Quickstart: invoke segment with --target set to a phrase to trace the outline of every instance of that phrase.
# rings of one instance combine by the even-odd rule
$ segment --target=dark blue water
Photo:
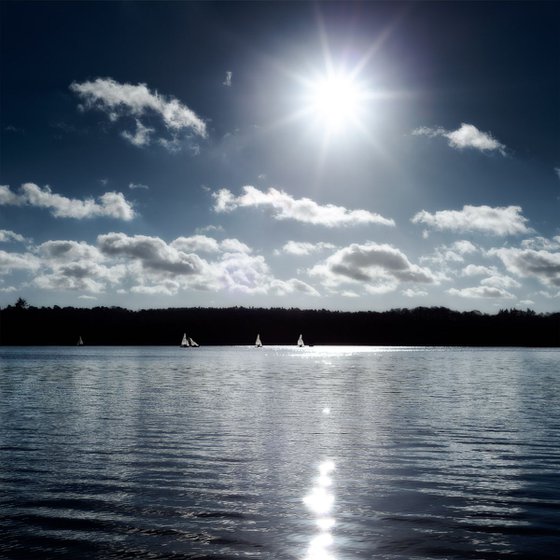
[[[0,558],[51,559],[281,559],[292,560],[417,559],[557,559],[560,548],[560,350],[387,348],[144,348],[81,348],[0,348]]]

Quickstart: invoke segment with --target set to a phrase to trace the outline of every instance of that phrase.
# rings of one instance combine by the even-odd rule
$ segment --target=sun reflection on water
[[[335,520],[330,514],[334,504],[334,495],[330,489],[332,482],[331,474],[335,469],[335,463],[331,460],[324,460],[318,467],[319,474],[314,480],[315,484],[307,495],[302,499],[307,508],[316,515],[316,525],[319,531],[311,540],[304,560],[335,560],[335,556],[328,550],[333,542],[333,537],[331,531],[335,524]]]

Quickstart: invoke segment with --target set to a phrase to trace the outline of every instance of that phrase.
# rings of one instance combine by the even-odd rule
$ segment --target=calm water
[[[0,558],[129,559],[225,559],[248,558],[267,560],[444,559],[558,558],[560,543],[560,350],[313,347],[215,348],[0,348]]]

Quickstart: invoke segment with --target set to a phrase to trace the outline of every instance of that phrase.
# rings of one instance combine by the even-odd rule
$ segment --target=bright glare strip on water
[[[325,460],[318,466],[319,474],[315,479],[315,484],[308,495],[302,499],[307,508],[316,515],[316,524],[319,530],[319,534],[315,535],[311,540],[304,560],[335,560],[334,556],[328,549],[333,543],[333,539],[331,531],[335,524],[335,520],[330,515],[334,502],[334,495],[330,490],[332,483],[331,473],[335,470],[335,463],[331,460]]]

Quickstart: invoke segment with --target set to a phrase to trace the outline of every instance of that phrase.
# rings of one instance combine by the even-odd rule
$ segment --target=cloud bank
[[[224,188],[213,194],[215,201],[214,208],[215,212],[230,212],[240,207],[263,207],[271,209],[274,218],[278,220],[284,220],[288,219],[310,224],[331,227],[351,226],[375,223],[390,226],[394,226],[396,222],[365,210],[349,210],[343,207],[330,204],[320,205],[308,198],[295,199],[285,192],[271,187],[266,193],[252,186],[244,186],[242,195],[236,197],[230,190]]]

